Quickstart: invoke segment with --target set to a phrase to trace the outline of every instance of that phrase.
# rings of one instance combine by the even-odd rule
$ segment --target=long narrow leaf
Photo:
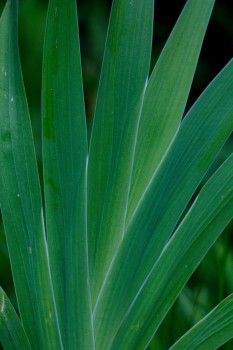
[[[88,170],[88,227],[90,270],[93,300],[94,303],[113,255],[123,236],[132,167],[136,136],[142,100],[149,70],[150,59],[153,16],[153,0],[115,0],[113,3],[99,89],[94,122],[91,140]]]
[[[169,349],[172,350],[181,350],[185,349],[194,350],[205,350],[209,349],[213,350],[217,349],[221,346],[226,342],[233,338],[233,293],[219,304],[208,314],[201,320],[192,328]]]
[[[1,342],[5,350],[30,350],[30,345],[24,330],[20,321],[14,309],[4,291],[0,288],[0,327],[0,344]]]
[[[66,349],[93,349],[93,336],[91,316],[91,303],[88,272],[86,208],[86,174],[87,142],[82,82],[76,4],[76,0],[50,0],[45,39],[43,77],[43,96],[42,100],[43,110],[43,154],[46,221],[49,253],[55,297],[57,304],[59,320],[62,332],[63,342]]]
[[[145,349],[151,338],[182,289],[188,279],[221,233],[233,217],[233,154],[211,178],[200,193],[189,212],[173,236],[148,276],[132,304],[123,321],[111,347],[111,350],[130,349]]]
[[[17,17],[18,1],[8,0],[1,18],[0,27],[0,109],[0,195],[1,207],[17,297],[23,325],[33,349],[58,349],[62,348],[52,287],[48,260],[43,218],[40,187],[29,116],[20,66],[17,38]]]
[[[233,128],[233,104],[232,100],[233,86],[232,76],[233,72],[233,61],[231,61],[205,91],[192,108],[185,119],[163,161],[154,176],[128,227],[127,231],[106,279],[97,302],[94,313],[96,334],[100,335],[100,341],[104,337],[108,338],[116,332],[129,306],[164,247],[165,244],[175,227],[184,209],[199,183],[218,152],[230,134]]]
[[[130,193],[129,204],[127,216],[129,221],[136,207],[164,154],[174,135],[177,130],[183,114],[190,88],[204,36],[215,0],[188,0],[171,34],[153,71],[147,87],[139,126],[133,171]]]

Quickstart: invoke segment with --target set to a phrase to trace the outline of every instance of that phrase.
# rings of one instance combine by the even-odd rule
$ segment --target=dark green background
[[[233,291],[233,264],[232,225],[230,225],[204,260],[175,304],[162,326],[158,334],[151,344],[150,349],[166,349],[173,342],[187,329],[224,297]],[[31,116],[39,166],[41,171],[41,144],[40,140],[41,130],[40,110],[41,90],[41,79],[43,40],[47,7],[47,0],[20,0],[19,31],[20,49],[23,71]],[[93,116],[98,83],[111,4],[111,1],[103,0],[79,0],[78,5],[81,49],[87,121],[90,129]],[[196,73],[187,108],[191,105],[207,85],[227,62],[231,59],[233,51],[233,0],[217,0],[209,27],[206,36]],[[155,18],[152,61],[153,66],[185,2],[184,0],[155,0]],[[5,240],[2,227],[0,227],[0,285],[6,290],[12,301],[16,304]],[[210,171],[208,177],[232,150],[232,138],[224,148]],[[233,341],[222,348],[226,349],[233,349]],[[3,7],[6,1],[0,0],[0,11]]]

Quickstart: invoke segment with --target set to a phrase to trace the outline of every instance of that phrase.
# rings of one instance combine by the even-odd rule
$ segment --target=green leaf
[[[0,302],[1,306],[0,311],[0,344],[1,342],[5,350],[30,350],[30,345],[24,330],[20,321],[14,309],[6,295],[0,287]]]
[[[187,349],[192,350],[196,349],[201,350],[213,350],[217,349],[221,346],[226,342],[233,338],[233,294],[231,294],[214,308],[214,309],[201,320],[192,328],[169,349],[172,350],[178,350]]]
[[[206,184],[198,196],[190,210],[172,237],[159,258],[148,275],[141,288],[130,307],[111,346],[111,350],[130,349],[145,349],[150,340],[179,294],[188,279],[216,240],[233,217],[233,155],[231,155]]]
[[[153,18],[153,0],[115,0],[113,3],[104,57],[91,140],[88,168],[88,227],[90,274],[92,290],[93,304],[98,294],[111,260],[123,236],[126,214],[136,137],[141,107],[150,64]]]
[[[133,299],[142,285],[149,272],[161,253],[168,239],[175,227],[183,211],[202,178],[218,152],[232,131],[233,125],[233,103],[232,99],[233,87],[233,59],[210,85],[194,105],[183,122],[175,138],[148,187],[131,220],[124,238],[109,271],[94,310],[94,322],[95,332],[99,337],[98,344],[107,339],[112,338],[119,327]]]
[[[128,222],[161,160],[165,153],[179,125],[184,111],[197,62],[204,36],[215,0],[188,0],[164,48],[151,76],[147,87],[139,127],[130,192],[127,217]]]
[[[91,303],[88,270],[86,207],[86,177],[87,141],[85,115],[82,82],[76,2],[75,0],[50,0],[48,12],[44,52],[42,109],[43,113],[43,157],[47,236],[52,278],[63,342],[66,349],[93,349],[93,335],[91,315]]]
[[[0,27],[0,109],[0,201],[13,275],[22,323],[33,349],[62,349],[52,288],[43,220],[43,216],[40,187],[29,115],[21,72],[17,39],[17,22],[18,1],[8,0],[1,18]]]

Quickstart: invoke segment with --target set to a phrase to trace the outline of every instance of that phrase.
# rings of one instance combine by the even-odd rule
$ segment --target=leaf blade
[[[0,83],[1,116],[0,121],[0,158],[1,170],[0,185],[1,207],[16,292],[22,322],[29,339],[31,345],[34,349],[49,348],[62,349],[55,305],[53,295],[44,228],[39,179],[38,174],[29,115],[20,65],[17,38],[17,21],[18,5],[17,1],[8,0],[1,18],[0,27],[1,46],[0,51],[0,64],[1,68]]]
[[[88,229],[90,272],[93,304],[96,299],[107,269],[117,247],[123,236],[133,158],[138,123],[143,96],[149,70],[150,57],[151,51],[153,0],[144,1],[140,0],[115,0],[113,4],[101,76],[91,140],[88,167]]]
[[[178,129],[184,111],[194,74],[198,58],[208,23],[215,1],[189,0],[186,4],[156,64],[149,81],[145,95],[137,139],[132,177],[128,209],[127,220],[129,222],[132,215],[135,210],[138,203],[175,134]]]
[[[7,296],[4,291],[0,287],[0,298],[1,302],[0,319],[0,340],[5,350],[30,350],[30,345],[24,330],[20,321],[16,313]]]
[[[58,314],[65,346],[68,349],[79,348],[92,350],[94,341],[92,328],[90,295],[87,254],[86,205],[86,174],[87,140],[81,68],[76,0],[50,0],[47,21],[44,52],[42,105],[43,115],[43,159],[45,198],[48,239],[48,245],[55,296],[58,307]]]
[[[123,349],[126,341],[128,347],[136,346],[140,349],[144,349],[150,340],[190,276],[227,225],[229,224],[233,217],[233,153],[217,171],[205,185],[183,221],[170,240],[159,258],[148,275],[145,281],[128,311],[113,343],[111,349]],[[140,326],[135,328],[135,324]]]
[[[171,350],[175,350],[187,348],[191,350],[198,349],[202,350],[207,349],[217,349],[221,346],[228,341],[233,338],[233,295],[231,294],[217,305],[217,306],[186,333],[169,349]]]
[[[112,337],[118,328],[133,299],[141,287],[147,275],[158,258],[197,186],[222,146],[231,133],[233,126],[233,113],[232,96],[233,86],[231,76],[233,72],[233,61],[230,62],[209,86],[194,105],[183,122],[174,140],[158,170],[155,174],[129,225],[123,241],[109,270],[94,311],[94,327],[103,337],[109,333]],[[101,334],[101,329],[105,329],[104,334]]]

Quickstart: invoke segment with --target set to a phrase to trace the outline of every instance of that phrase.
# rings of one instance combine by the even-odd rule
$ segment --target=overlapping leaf
[[[94,303],[100,289],[110,262],[123,236],[126,213],[136,136],[141,107],[150,64],[153,18],[153,0],[115,0],[113,3],[105,51],[96,109],[91,139],[88,169],[88,227],[90,274],[92,290],[92,298]]]
[[[39,180],[28,110],[20,66],[17,38],[17,17],[18,1],[8,0],[1,18],[0,31],[0,116],[0,201],[13,275],[22,322],[32,348],[37,349],[62,349],[60,334],[58,326],[56,310],[54,300],[47,254]]]
[[[109,341],[116,333],[133,299],[136,295],[167,241],[179,219],[184,209],[199,183],[218,152],[230,134],[233,128],[233,105],[232,101],[233,85],[232,77],[233,71],[233,61],[231,61],[209,86],[192,108],[185,119],[163,161],[154,176],[128,227],[126,234],[106,279],[96,305],[94,315],[95,330],[99,337],[97,342],[100,346],[101,342]]]
[[[184,110],[192,81],[204,35],[206,30],[212,9],[215,1],[189,0],[186,4],[164,48],[151,76],[147,87],[139,126],[130,193],[127,217],[127,221],[129,221],[137,205],[172,139],[179,126]]]
[[[233,155],[227,159],[227,160],[206,184],[200,193],[189,212],[165,248],[163,252],[151,270],[127,312],[119,328],[110,350],[131,349],[145,349],[148,343],[190,276],[216,240],[233,217]]]
[[[88,164],[88,187],[86,181],[87,142],[77,22],[76,0],[50,0],[45,41],[42,102],[43,118],[43,156],[48,254],[44,227],[40,188],[28,111],[20,67],[17,39],[17,1],[9,0],[0,22],[0,169],[0,199],[22,324],[16,315],[4,292],[0,289],[1,306],[0,313],[0,340],[7,349],[64,349],[103,350],[145,349],[186,282],[212,245],[233,217],[233,155],[229,158],[204,187],[182,222],[170,238],[187,204],[207,170],[233,129],[233,61],[230,62],[200,97],[178,129],[188,95],[198,56],[214,1],[189,0],[176,25],[147,85],[151,49],[153,0],[114,0],[112,8],[92,134]],[[232,296],[224,301],[170,349],[216,348],[232,337]],[[94,313],[92,321],[87,250],[87,223],[88,231],[90,272]]]

